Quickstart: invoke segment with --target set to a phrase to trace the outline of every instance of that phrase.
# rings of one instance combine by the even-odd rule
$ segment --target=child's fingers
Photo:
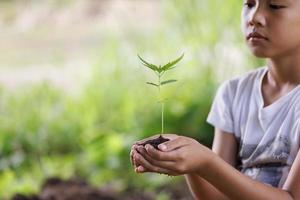
[[[140,149],[144,147],[140,145],[133,145],[132,148],[132,154],[131,155],[133,156],[131,156],[133,163],[133,164],[136,168],[138,165],[138,164],[134,158],[134,154],[139,154],[140,153]]]
[[[144,148],[141,144],[148,140],[150,140],[158,137],[158,135],[154,135],[154,136],[138,141],[134,143],[131,149],[130,154],[130,160],[131,164],[135,167],[138,165],[134,158],[134,152],[140,153],[144,150],[146,152]],[[173,160],[167,155],[160,155],[161,151],[157,151],[153,153],[154,157],[159,160],[167,160],[165,161]],[[177,135],[173,134],[165,134],[162,136],[171,140],[175,140],[179,137]]]
[[[152,172],[152,171],[141,165],[137,165],[139,166],[135,167],[134,171],[137,173],[141,173]]]
[[[157,160],[149,155],[147,151],[145,150],[141,152],[141,154],[145,160],[149,162],[151,164],[158,167],[166,169],[171,170],[173,171],[175,167],[176,163],[172,161],[158,160]]]
[[[158,148],[162,151],[166,152],[168,151],[172,151],[186,145],[187,143],[184,137],[178,137],[173,140],[167,141],[159,145]]]
[[[150,172],[150,171],[146,169],[146,168],[141,165],[135,168],[135,170],[136,173],[141,173]]]
[[[134,159],[134,155],[137,154],[138,154],[138,152],[134,150],[133,149],[132,158],[131,156],[132,162],[132,164],[135,169],[138,165],[139,167],[139,163]]]
[[[149,156],[156,160],[161,161],[176,161],[177,159],[177,153],[176,151],[164,152],[156,149],[150,145],[149,144],[145,146],[146,151]]]
[[[133,166],[136,167],[136,164],[134,158],[133,159],[134,153],[137,153],[137,145],[133,145],[130,152],[130,161]]]
[[[176,175],[175,173],[170,170],[156,166],[152,164],[148,161],[141,155],[137,154],[135,154],[134,159],[135,159],[141,164],[140,166],[136,168],[136,172],[139,173],[150,172],[154,172],[164,174],[172,175]]]
[[[141,154],[135,150],[133,150],[132,155],[132,160],[134,168],[137,168],[140,164],[135,158],[136,153],[137,154]]]
[[[136,166],[134,165],[133,152],[134,150],[131,149],[130,154],[130,159],[131,165]]]

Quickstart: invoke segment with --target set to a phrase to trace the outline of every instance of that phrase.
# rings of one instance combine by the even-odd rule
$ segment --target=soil
[[[152,196],[142,193],[133,192],[121,194],[117,192],[110,190],[99,189],[91,186],[86,182],[78,179],[63,180],[59,178],[53,177],[55,178],[50,178],[46,180],[42,187],[41,192],[38,194],[28,196],[21,194],[17,194],[13,196],[11,200],[122,200],[120,199],[128,200],[132,199],[143,200],[153,200]]]
[[[53,177],[46,180],[43,185],[39,194],[29,195],[17,194],[12,197],[11,200],[155,200],[155,194],[162,192],[166,193],[170,195],[170,199],[175,200],[193,200],[189,192],[187,185],[183,182],[179,182],[175,184],[165,186],[158,189],[153,193],[149,193],[137,190],[138,189],[128,189],[125,191],[120,193],[111,189],[106,189],[106,190],[93,187],[83,180],[77,179],[63,180],[57,177]]]
[[[164,138],[161,134],[160,136],[154,139],[145,141],[145,142],[140,145],[146,146],[144,145],[148,144],[152,145],[155,149],[159,150],[158,147],[158,145],[167,141],[169,141],[169,140],[168,138]]]

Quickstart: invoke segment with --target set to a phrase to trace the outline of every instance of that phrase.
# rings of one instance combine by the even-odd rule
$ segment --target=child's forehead
[[[285,2],[294,1],[292,0],[268,0],[271,1],[281,1]]]
[[[251,1],[251,2],[266,3],[279,3],[288,4],[290,5],[297,2],[298,1],[299,4],[300,2],[300,0],[247,0],[243,0],[243,2],[247,2]]]
[[[298,0],[253,0],[251,1],[265,2],[293,2]],[[246,1],[248,0],[244,0],[242,1]]]

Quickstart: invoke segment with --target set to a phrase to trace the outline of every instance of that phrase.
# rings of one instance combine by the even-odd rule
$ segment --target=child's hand
[[[135,164],[136,172],[140,173],[147,172],[153,172],[166,174],[171,175],[179,175],[191,173],[196,173],[200,174],[204,172],[209,162],[215,155],[211,150],[197,142],[197,141],[191,138],[181,136],[177,136],[177,137],[160,145],[159,146],[160,151],[155,149],[151,145],[141,146],[134,146],[134,150],[132,155],[132,159]]]
[[[134,155],[139,154],[138,150],[136,149],[140,146],[143,146],[140,144],[142,144],[146,141],[154,139],[158,137],[160,135],[158,134],[153,136],[152,136],[148,138],[146,138],[142,140],[135,142],[131,148],[130,157],[131,164],[132,164],[135,169],[136,172],[138,172],[137,169],[140,165],[141,166],[139,162],[138,161],[134,159]],[[174,134],[163,134],[164,139],[165,138],[168,138],[170,141],[175,139],[179,137],[178,135]]]

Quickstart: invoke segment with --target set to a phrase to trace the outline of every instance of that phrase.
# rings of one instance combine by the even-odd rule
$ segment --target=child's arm
[[[233,134],[222,131],[218,129],[215,129],[215,135],[212,150],[219,156],[224,160],[234,167],[235,167],[236,163],[237,147],[237,143],[235,138]],[[185,177],[188,185],[195,199],[216,200],[216,199],[221,200],[229,200],[225,195],[204,179],[199,176],[200,175],[194,174],[186,174]],[[163,136],[173,140],[180,136],[170,134],[166,134]],[[156,138],[157,136],[150,137],[136,143],[143,142],[144,140],[148,140],[152,138]],[[138,151],[146,153],[144,148],[140,147]],[[131,158],[132,164],[135,165],[134,162],[133,155],[132,153]],[[145,172],[152,171],[143,166],[143,167]],[[140,165],[139,163],[136,165]]]
[[[236,166],[237,150],[237,142],[233,134],[222,131],[218,129],[215,129],[214,141],[213,142],[212,151],[218,155],[221,158],[232,166],[234,167]],[[212,185],[204,179],[199,176],[200,175],[194,174],[186,174],[185,177],[188,185],[195,199],[216,200],[214,199],[223,200],[228,199],[228,197],[218,190]]]
[[[300,199],[300,192],[296,189],[300,187],[300,153],[296,158],[288,177],[287,182],[282,189],[273,187],[254,180],[238,171],[236,169],[210,150],[193,139],[181,136],[173,140],[166,142],[159,147],[161,151],[156,150],[150,145],[146,145],[146,152],[140,150],[141,154],[135,154],[134,158],[140,165],[137,170],[140,172],[148,171],[173,175],[196,174],[204,179],[224,194],[230,199],[257,200],[264,200],[268,199],[277,200],[283,200]]]
[[[283,189],[270,186],[254,180],[240,172],[221,160],[215,157],[215,159],[211,162],[210,166],[210,170],[205,171],[208,173],[201,173],[201,176],[225,194],[231,199],[256,200],[264,200],[268,199],[277,200],[296,200],[300,199],[300,193],[299,189],[300,185],[300,154],[298,153]]]

